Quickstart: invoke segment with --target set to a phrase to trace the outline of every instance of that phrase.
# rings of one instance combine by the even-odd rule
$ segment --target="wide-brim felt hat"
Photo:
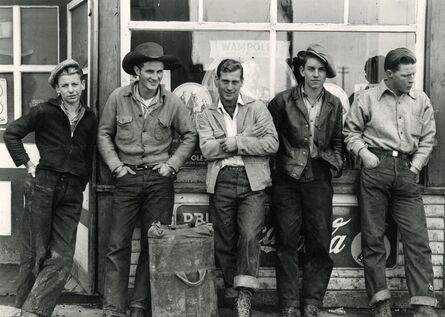
[[[172,55],[165,54],[162,46],[157,43],[153,42],[146,42],[139,45],[132,51],[126,54],[122,62],[122,67],[125,72],[132,75],[137,75],[134,71],[134,66],[139,63],[149,61],[160,61],[164,63],[164,69],[171,70],[175,69],[181,66],[178,59]]]
[[[336,72],[336,68],[332,57],[331,56],[324,47],[318,44],[310,44],[306,50],[306,54],[313,55],[320,59],[325,65],[327,69],[327,77],[330,78],[336,77],[337,73]]]

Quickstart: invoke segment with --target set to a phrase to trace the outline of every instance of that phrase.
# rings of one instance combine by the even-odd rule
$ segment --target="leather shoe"
[[[314,305],[310,304],[305,306],[304,305],[303,316],[304,317],[319,317],[320,315],[320,311],[318,307]]]
[[[422,305],[417,305],[415,309],[415,311],[413,317],[438,317],[438,315],[434,308],[430,306]]]
[[[386,300],[377,302],[375,305],[375,309],[374,313],[375,317],[392,317],[391,312],[390,303],[388,299]]]
[[[143,309],[136,307],[132,307],[130,311],[130,317],[146,317],[145,312]]]
[[[283,307],[281,310],[281,317],[301,317],[300,307]]]

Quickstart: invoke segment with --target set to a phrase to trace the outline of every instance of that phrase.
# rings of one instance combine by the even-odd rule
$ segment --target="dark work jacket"
[[[301,93],[301,87],[299,85],[290,89],[280,93],[270,102],[268,107],[273,119],[278,133],[280,145],[275,158],[276,169],[287,174],[293,178],[300,179],[301,175],[307,164],[310,157],[309,139],[310,131],[309,115]],[[322,105],[320,111],[318,132],[318,142],[316,143],[320,157],[330,164],[334,177],[340,177],[342,173],[343,162],[342,107],[340,100],[325,89]]]
[[[75,175],[82,178],[83,186],[87,183],[91,173],[93,155],[95,147],[97,124],[96,116],[92,110],[87,108],[82,118],[78,123],[72,137],[69,120],[60,106],[60,99],[51,99],[46,102],[31,108],[30,112],[10,123],[4,133],[3,137],[7,148],[16,166],[24,165],[29,161],[29,157],[24,148],[22,140],[25,136],[31,132],[35,131],[35,142],[40,154],[40,159],[37,169],[43,169]]]

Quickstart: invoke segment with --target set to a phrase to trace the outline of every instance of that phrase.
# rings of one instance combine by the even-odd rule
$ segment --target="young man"
[[[275,158],[276,170],[273,177],[272,204],[276,225],[278,262],[276,274],[278,294],[283,316],[301,316],[300,307],[298,273],[298,243],[300,235],[304,235],[305,257],[303,268],[303,317],[318,317],[334,263],[329,254],[332,226],[332,201],[333,193],[331,178],[340,176],[342,171],[342,106],[340,100],[322,87],[327,77],[335,77],[336,73],[332,58],[321,45],[313,44],[308,47],[304,59],[304,65],[299,68],[304,81],[298,85],[277,95],[268,105],[279,135],[280,146]]]
[[[438,316],[434,310],[437,301],[434,297],[432,264],[424,209],[421,194],[416,182],[417,175],[427,162],[433,148],[435,135],[434,112],[430,101],[425,93],[412,89],[414,83],[416,68],[416,59],[413,53],[405,48],[399,48],[389,52],[385,58],[384,65],[387,79],[381,81],[379,86],[368,89],[357,95],[345,122],[345,130],[347,149],[362,159],[363,166],[360,171],[359,192],[358,196],[361,210],[362,247],[364,259],[366,288],[370,301],[370,305],[375,305],[375,317],[390,317],[390,293],[387,286],[385,272],[386,261],[384,241],[385,221],[389,210],[398,225],[404,247],[406,280],[412,304],[416,307],[415,317]]]
[[[82,92],[85,88],[82,71],[77,62],[69,59],[62,62],[52,71],[48,81],[59,95],[57,99],[51,99],[30,109],[29,113],[14,121],[8,126],[4,134],[5,143],[12,158],[17,166],[23,165],[27,166],[28,176],[25,185],[26,202],[20,236],[20,268],[17,280],[18,286],[16,301],[16,306],[22,309],[21,317],[42,316],[50,316],[69,276],[72,266],[76,240],[76,232],[81,213],[83,197],[82,193],[90,177],[96,132],[96,118],[93,112],[82,104],[80,100]],[[39,165],[35,166],[25,151],[22,140],[29,132],[35,132],[35,140],[40,156]]]
[[[201,152],[208,161],[207,180],[207,190],[210,195],[210,215],[215,231],[215,246],[216,256],[223,273],[227,297],[236,297],[234,310],[235,316],[250,317],[252,292],[260,286],[257,279],[259,264],[260,248],[258,237],[264,223],[265,212],[264,205],[266,198],[265,188],[271,185],[268,155],[275,153],[278,147],[278,138],[270,114],[265,105],[246,96],[241,96],[240,91],[243,81],[243,68],[237,60],[225,59],[218,66],[215,82],[219,95],[219,100],[196,116]]]
[[[99,125],[98,140],[98,147],[103,159],[116,179],[113,210],[111,215],[110,232],[105,270],[103,316],[126,316],[127,289],[129,276],[132,234],[137,222],[141,219],[141,249],[136,272],[134,292],[130,305],[132,317],[151,316],[147,231],[154,221],[159,221],[163,224],[171,224],[174,199],[173,184],[176,172],[191,155],[197,143],[197,136],[195,128],[185,106],[176,95],[166,90],[161,83],[164,69],[173,69],[178,66],[176,57],[164,54],[163,49],[158,43],[146,42],[138,46],[124,57],[122,64],[123,70],[129,74],[138,76],[138,80],[131,84],[117,89],[111,94],[103,110]],[[181,136],[181,143],[172,156],[169,154],[175,131]]]

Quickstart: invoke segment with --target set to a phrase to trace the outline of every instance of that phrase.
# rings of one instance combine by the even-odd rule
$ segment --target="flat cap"
[[[54,89],[56,85],[58,77],[62,71],[69,67],[79,67],[79,63],[72,59],[66,59],[58,64],[52,71],[48,79],[48,82]]]
[[[336,68],[332,58],[327,52],[327,50],[322,46],[318,44],[310,44],[306,50],[306,54],[309,54],[315,56],[325,63],[327,70],[327,76],[328,78],[332,78],[336,76]]]

